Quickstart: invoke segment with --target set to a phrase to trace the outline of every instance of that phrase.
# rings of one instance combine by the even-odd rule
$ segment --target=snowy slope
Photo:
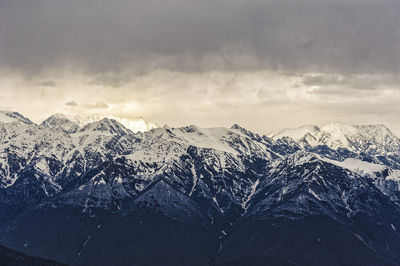
[[[32,124],[32,122],[27,118],[16,112],[2,111],[0,111],[0,122],[4,123],[21,122],[27,124]]]

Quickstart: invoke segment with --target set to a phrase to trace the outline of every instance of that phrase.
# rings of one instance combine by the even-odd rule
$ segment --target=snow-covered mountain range
[[[335,122],[322,127],[307,126],[262,137],[235,124],[229,128],[201,128],[194,126],[175,128],[165,127],[150,128],[136,133],[115,119],[103,118],[86,124],[78,123],[58,114],[50,117],[38,125],[18,113],[0,111],[0,243],[23,252],[73,265],[144,265],[164,264],[175,265],[241,265],[245,262],[250,264],[299,265],[400,265],[400,139],[383,125],[354,126]]]
[[[116,121],[134,133],[141,132],[145,132],[158,127],[155,123],[147,122],[142,118],[138,118],[132,119],[120,117],[110,114],[88,114],[84,115],[70,114],[71,113],[64,114],[58,113],[51,116],[42,122],[41,125],[50,128],[64,131],[67,133],[74,133],[88,124],[97,122],[104,119],[111,119]],[[10,121],[4,114],[7,112],[3,112],[3,120],[1,120],[0,116],[0,121],[6,121]]]
[[[126,118],[117,116],[110,114],[104,114],[94,113],[96,114],[78,115],[69,115],[71,120],[77,124],[81,127],[85,126],[85,125],[90,123],[97,122],[105,118],[114,120],[121,124],[125,127],[132,131],[133,133],[149,131],[150,130],[159,127],[154,123],[148,122],[141,118]]]

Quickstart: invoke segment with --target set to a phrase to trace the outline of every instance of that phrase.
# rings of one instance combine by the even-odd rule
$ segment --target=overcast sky
[[[0,0],[0,109],[19,111],[36,122],[55,112],[107,113],[127,117],[142,116],[149,121],[174,126],[193,124],[204,126],[227,126],[238,123],[259,133],[267,133],[282,128],[310,124],[321,125],[330,121],[338,121],[360,124],[384,123],[400,136],[400,1],[394,0],[178,0]]]

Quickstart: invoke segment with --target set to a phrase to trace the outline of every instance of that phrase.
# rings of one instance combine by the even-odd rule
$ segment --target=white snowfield
[[[386,166],[367,162],[359,160],[359,159],[352,158],[348,158],[341,162],[339,161],[331,160],[326,158],[320,157],[321,159],[325,161],[336,165],[340,167],[345,168],[361,175],[369,174],[372,175],[375,173],[381,172],[388,168]]]

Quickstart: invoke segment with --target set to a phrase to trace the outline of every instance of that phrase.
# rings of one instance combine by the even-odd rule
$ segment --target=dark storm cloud
[[[69,0],[0,0],[0,65],[4,68],[30,73],[64,66],[95,73],[131,68],[142,71],[154,68],[165,68],[181,71],[198,71],[218,69],[239,70],[269,69],[281,71],[343,73],[396,73],[400,66],[400,3],[395,0],[301,0],[295,1],[273,0],[168,0],[164,1],[148,0]],[[107,77],[104,81],[120,86],[119,80]]]
[[[133,77],[131,75],[124,73],[111,72],[108,72],[104,73],[100,73],[93,75],[91,76],[93,76],[89,84],[99,86],[118,88],[127,84],[132,81]]]
[[[314,88],[307,93],[319,95],[335,95],[339,97],[348,96],[370,97],[376,94],[389,89],[392,90],[399,90],[400,79],[397,75],[387,74],[381,74],[357,75],[349,74],[345,75],[323,74],[309,75],[305,74],[301,83],[295,85],[296,88],[307,87],[312,87]]]
[[[331,74],[327,75],[320,74],[316,75],[310,76],[305,76],[302,83],[307,86],[321,86],[340,85],[345,83],[343,79],[340,76]]]
[[[93,109],[101,109],[108,108],[108,105],[106,103],[102,102],[98,102],[94,103],[84,104],[82,105],[86,108]]]
[[[45,81],[41,81],[39,84],[40,86],[49,87],[54,87],[58,84],[54,81],[52,80],[43,80]]]
[[[68,106],[79,106],[77,105],[79,104],[74,101],[68,101],[70,102],[66,102],[65,105]]]
[[[57,112],[99,112],[131,117],[135,115],[149,117],[159,124],[181,125],[196,124],[207,126],[231,125],[235,122],[264,133],[299,124],[319,124],[339,120],[352,123],[386,123],[400,133],[400,1],[394,0],[152,0],[0,0],[0,106],[30,115],[38,122]]]
[[[108,104],[107,104],[103,102],[87,103],[83,104],[78,104],[77,102],[73,101],[68,101],[70,102],[66,102],[65,105],[71,107],[82,107],[88,109],[105,109],[109,107]]]

